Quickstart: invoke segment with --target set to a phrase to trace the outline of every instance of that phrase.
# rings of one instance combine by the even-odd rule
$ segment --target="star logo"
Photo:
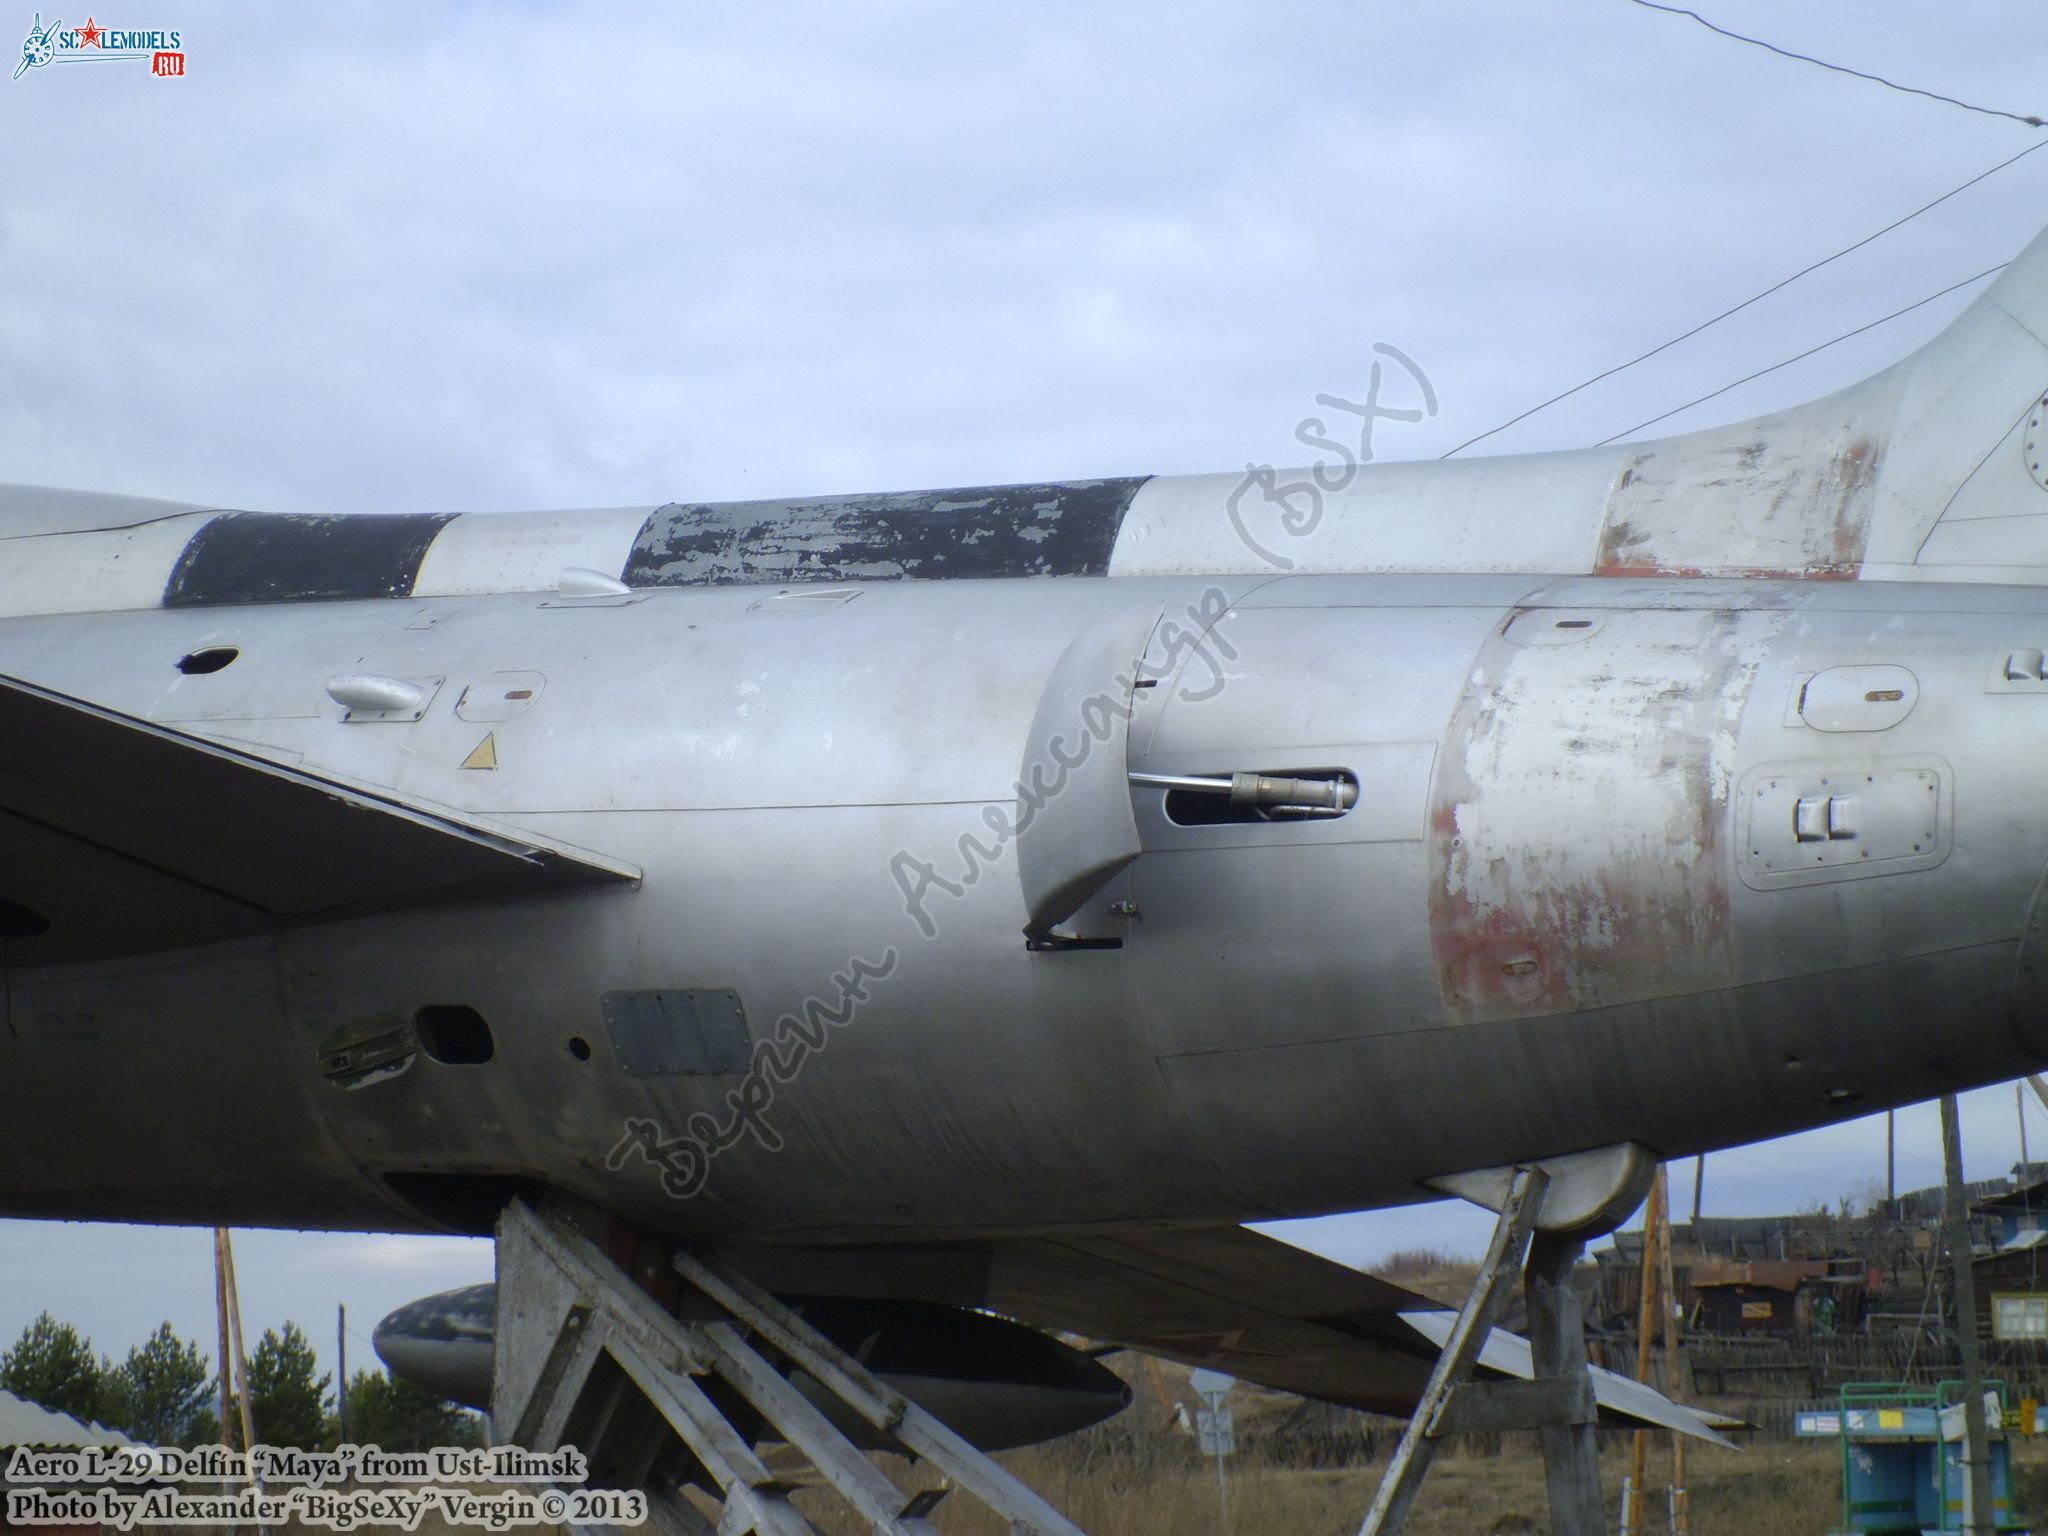
[[[101,47],[102,29],[98,28],[90,15],[87,22],[82,28],[77,29],[79,47]]]

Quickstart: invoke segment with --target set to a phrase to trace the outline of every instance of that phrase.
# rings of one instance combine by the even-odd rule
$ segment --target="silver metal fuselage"
[[[516,1177],[574,1192],[651,1229],[699,1238],[846,1239],[1308,1214],[1422,1199],[1428,1178],[1629,1140],[1669,1157],[1769,1136],[2037,1068],[2048,1056],[2041,879],[2048,866],[2048,682],[2007,676],[2012,654],[2048,647],[2048,590],[1977,585],[1450,575],[901,581],[834,589],[697,586],[573,603],[533,594],[57,615],[0,620],[0,673],[282,761],[588,849],[642,869],[639,887],[297,927],[263,940],[8,973],[0,1041],[0,1210],[8,1214],[378,1229],[463,1223],[462,1193]],[[1361,792],[1345,816],[1180,826],[1136,787],[1143,851],[1071,925],[1121,948],[1030,949],[1015,850],[992,830],[1013,814],[1050,677],[1075,638],[1149,603],[1201,640],[1152,641],[1156,685],[1135,690],[1122,775],[1348,769]],[[647,1156],[616,1156],[627,1125],[729,1124],[736,1075],[634,1075],[607,1034],[605,995],[659,989],[736,993],[757,1043],[811,1001],[842,1014],[682,1199]],[[352,1088],[323,1072],[321,1045],[352,1024],[438,1004],[476,1009],[495,1045],[481,1065],[430,1060]],[[342,672],[431,681],[418,721],[346,721],[322,688]],[[182,675],[177,658],[215,644],[241,653],[218,673]],[[855,962],[886,971],[849,1004],[836,980]],[[464,767],[489,734],[496,767]]]

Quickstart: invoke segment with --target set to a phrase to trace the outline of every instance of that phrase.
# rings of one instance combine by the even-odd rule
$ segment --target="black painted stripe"
[[[456,514],[313,516],[236,512],[211,519],[188,541],[168,580],[162,606],[183,607],[408,597],[411,593],[422,561],[435,536]]]
[[[661,506],[648,518],[636,539],[623,578],[630,586],[834,583],[873,580],[1105,575],[1122,521],[1137,490],[1149,476],[1115,479],[791,500]]]

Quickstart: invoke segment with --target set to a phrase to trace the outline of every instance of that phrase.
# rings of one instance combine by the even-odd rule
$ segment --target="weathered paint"
[[[1804,411],[1678,441],[1685,451],[1675,452],[1673,443],[1652,443],[1634,451],[1616,481],[1601,530],[1595,573],[1610,576],[1739,576],[1749,578],[1853,579],[1859,572],[1867,542],[1884,447],[1882,439],[1845,429],[1838,437]]]
[[[649,517],[633,547],[623,578],[634,587],[946,578],[1105,575],[1125,511],[1144,477],[778,501],[663,506]]]
[[[2048,508],[2025,448],[2048,366],[2048,239],[2044,234],[1941,334],[1893,367],[1834,395],[1747,421],[1638,444],[1438,462],[1324,462],[1296,468],[830,497],[443,518],[277,517],[34,487],[0,486],[0,617],[394,595],[447,596],[555,590],[564,566],[623,575],[634,586],[849,582],[903,578],[1086,575],[1138,578],[1259,574],[1440,573],[2048,583]],[[182,519],[211,518],[189,543]]]
[[[163,604],[166,608],[409,597],[429,545],[455,514],[420,514],[385,516],[311,516],[230,512],[208,521],[186,544],[165,586]]]
[[[1728,986],[1736,976],[1729,929],[1730,791],[1738,726],[1764,638],[1780,625],[1779,615],[1694,610],[1616,614],[1578,643],[1528,645],[1507,637],[1532,621],[1510,619],[1481,650],[1448,734],[1433,803],[1432,935],[1447,1018],[1463,1024],[1589,1009]]]

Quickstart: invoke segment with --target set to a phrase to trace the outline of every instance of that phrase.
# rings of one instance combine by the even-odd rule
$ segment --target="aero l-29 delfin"
[[[512,1200],[578,1210],[728,1263],[998,1445],[1086,1422],[1124,1399],[1094,1362],[1019,1325],[1076,1332],[1348,1405],[1412,1403],[1435,1347],[1398,1316],[1426,1303],[1239,1225],[1498,1188],[1504,1168],[1605,1169],[1626,1206],[1653,1164],[2032,1071],[2048,1060],[2048,816],[2048,241],[2038,240],[1951,327],[1907,360],[1837,395],[1736,425],[1614,448],[1294,475],[1164,477],[562,513],[302,517],[20,487],[0,491],[0,1212],[21,1217],[488,1233]],[[386,1352],[431,1378],[467,1336],[472,1365],[434,1379],[477,1400],[489,1389],[490,1294],[481,1291],[392,1320]]]

